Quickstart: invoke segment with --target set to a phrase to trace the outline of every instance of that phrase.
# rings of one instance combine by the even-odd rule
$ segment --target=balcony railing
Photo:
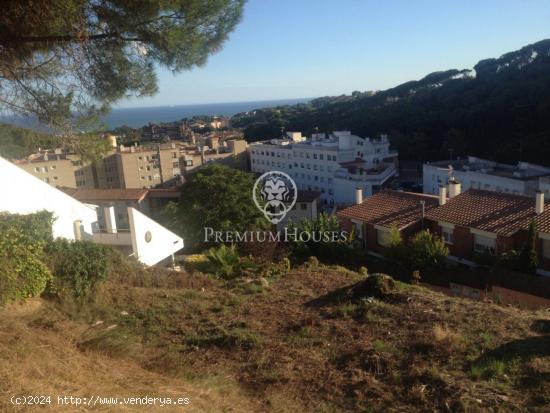
[[[358,168],[353,171],[340,169],[334,173],[336,178],[344,179],[361,182],[368,181],[384,181],[390,177],[395,174],[396,170],[395,165],[391,163],[386,164],[382,164],[376,169],[372,168],[367,170]]]

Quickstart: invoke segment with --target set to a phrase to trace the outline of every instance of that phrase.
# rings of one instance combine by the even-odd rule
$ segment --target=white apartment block
[[[334,205],[351,204],[355,202],[357,188],[362,189],[365,197],[377,192],[393,176],[397,174],[397,151],[390,151],[390,143],[386,135],[376,139],[364,138],[353,135],[348,131],[336,131],[327,135],[323,133],[313,134],[309,140],[299,132],[288,132],[284,138],[250,144],[251,171],[258,173],[263,173],[274,170],[285,172],[294,179],[299,190],[317,191],[321,193],[320,199],[323,204]]]
[[[470,156],[465,159],[440,161],[423,164],[423,192],[436,195],[441,185],[446,185],[451,174],[458,181],[462,184],[463,191],[472,188],[529,196],[533,196],[537,190],[545,190],[543,182],[549,182],[545,177],[550,176],[550,168],[525,162],[520,162],[516,165],[504,164]],[[550,192],[550,184],[546,189]]]

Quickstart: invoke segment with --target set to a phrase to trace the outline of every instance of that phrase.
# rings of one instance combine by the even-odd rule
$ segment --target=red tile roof
[[[427,218],[436,221],[441,221],[470,228],[486,231],[502,235],[509,236],[519,230],[527,228],[531,220],[535,218],[540,222],[540,231],[550,229],[550,203],[546,203],[545,212],[537,217],[535,213],[535,198],[475,189],[471,189],[450,200],[445,204],[434,209],[427,214]]]
[[[422,216],[422,209],[420,201],[425,201],[425,212],[430,211],[438,205],[438,197],[430,195],[396,191],[392,190],[384,190],[374,195],[367,198],[360,204],[352,206],[336,213],[339,218],[348,218],[357,220],[374,225],[378,225],[389,228],[394,227],[401,229],[421,220]]]
[[[62,188],[63,191],[72,197],[82,202],[103,201],[116,201],[120,200],[127,201],[134,201],[141,202],[147,195],[149,189],[82,189]]]

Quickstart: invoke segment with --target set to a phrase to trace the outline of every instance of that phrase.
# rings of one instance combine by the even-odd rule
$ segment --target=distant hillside
[[[389,133],[394,147],[400,151],[401,159],[425,160],[448,158],[451,148],[455,157],[472,154],[502,161],[516,161],[520,159],[550,165],[550,38],[506,54],[497,59],[485,59],[477,63],[472,70],[451,70],[429,74],[421,80],[408,82],[387,90],[378,92],[355,92],[349,96],[325,97],[314,100],[307,104],[264,109],[235,115],[232,120],[234,125],[245,128],[245,135],[250,142],[279,136],[281,127],[311,133],[317,128],[321,131],[348,129],[359,135],[373,136],[379,133]]]

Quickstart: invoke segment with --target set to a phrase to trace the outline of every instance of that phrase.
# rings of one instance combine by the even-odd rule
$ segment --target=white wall
[[[133,251],[139,261],[147,265],[154,265],[178,251],[184,247],[183,239],[132,207],[128,207],[128,214],[130,223]]]
[[[83,204],[59,190],[42,181],[10,162],[0,157],[0,170],[2,194],[0,198],[0,211],[21,214],[28,214],[45,210],[52,212],[55,219],[52,229],[54,237],[63,237],[71,240],[75,240],[74,222],[80,219],[82,239],[92,240],[92,225],[98,220],[95,210],[91,207]]]

